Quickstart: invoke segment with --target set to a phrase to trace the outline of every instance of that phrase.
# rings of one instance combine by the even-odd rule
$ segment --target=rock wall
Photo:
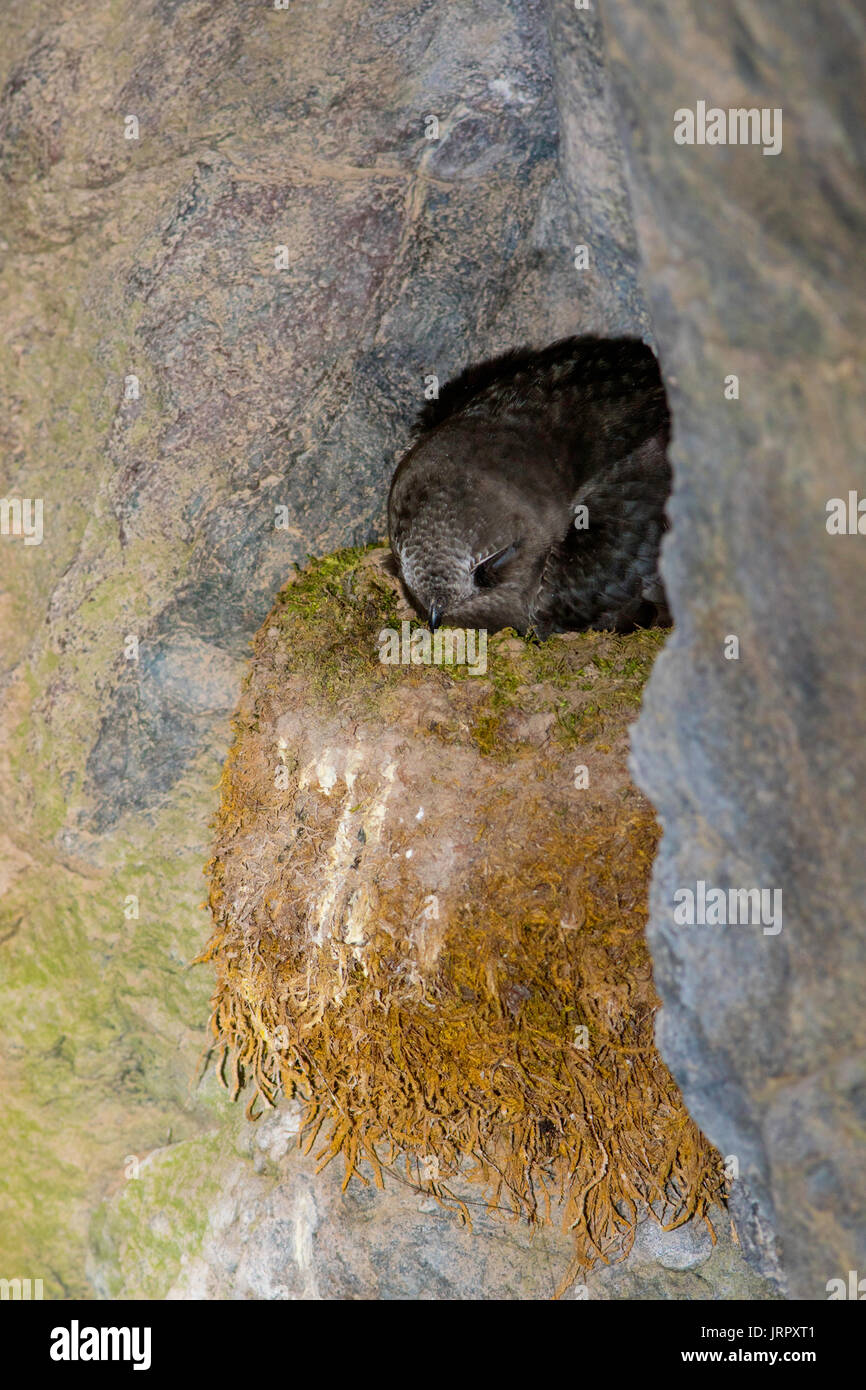
[[[3,534],[0,662],[3,696],[1,774],[4,1127],[15,1154],[2,1201],[0,1274],[43,1277],[47,1293],[88,1293],[84,1264],[91,1214],[109,1193],[123,1194],[149,1152],[199,1154],[209,1168],[228,1117],[224,1099],[195,1081],[209,1010],[210,977],[187,968],[209,932],[201,906],[217,780],[250,640],[295,561],[382,533],[386,484],[432,372],[443,380],[470,360],[525,341],[546,342],[575,328],[617,331],[644,322],[630,242],[613,244],[606,276],[577,278],[571,249],[576,236],[558,165],[558,124],[546,14],[540,2],[391,0],[298,6],[127,0],[101,10],[84,1],[15,0],[6,7],[0,71],[0,302],[3,306],[0,388],[4,402],[0,497],[44,502],[42,544]],[[169,1287],[173,1279],[153,1211],[155,1249]],[[600,79],[595,58],[582,76],[589,92]],[[201,1235],[196,1218],[173,1257]]]
[[[94,1293],[100,1297],[274,1299],[550,1300],[571,1254],[571,1237],[552,1227],[535,1229],[486,1214],[476,1185],[454,1186],[473,1214],[471,1231],[427,1197],[389,1179],[384,1191],[354,1182],[342,1192],[342,1172],[334,1163],[318,1176],[296,1146],[301,1107],[285,1104],[253,1127],[239,1109],[211,1134],[155,1150],[144,1159],[136,1180],[125,1182],[112,1201],[99,1208],[91,1229],[88,1267]],[[724,1222],[718,1225],[715,1247],[702,1221],[666,1232],[650,1221],[640,1226],[633,1251],[625,1263],[597,1266],[563,1296],[565,1301],[765,1299],[767,1283],[747,1267]]]
[[[840,1077],[852,1078],[857,850],[847,810],[859,784],[855,664],[839,663],[839,647],[858,653],[860,559],[855,538],[819,538],[825,493],[845,492],[858,368],[852,287],[863,211],[850,172],[860,95],[848,8],[748,26],[728,4],[677,13],[607,0],[617,102],[611,104],[595,15],[558,0],[407,0],[251,9],[245,0],[124,0],[103,11],[83,1],[14,0],[6,7],[0,71],[0,391],[4,400],[0,496],[44,502],[42,543],[2,535],[0,801],[4,1126],[13,1154],[2,1202],[0,1274],[42,1278],[53,1296],[128,1291],[304,1297],[287,1214],[310,1172],[296,1155],[254,1188],[256,1140],[197,1071],[211,981],[187,966],[206,936],[201,869],[248,642],[294,561],[378,534],[386,482],[430,373],[443,379],[473,357],[575,331],[648,331],[614,116],[623,116],[659,340],[679,423],[678,539],[667,560],[680,623],[641,730],[638,768],[668,827],[657,892],[718,861],[718,846],[761,848],[755,869],[785,887],[786,931],[728,960],[743,997],[738,1015],[714,952],[692,960],[685,939],[656,931],[659,977],[668,1001],[663,1039],[697,1118],[748,1173],[761,1221],[806,1211],[793,1261],[823,1216],[834,1270],[845,1243],[832,1232],[857,1216],[856,1181],[846,1176]],[[796,163],[670,145],[670,43],[690,102],[722,53],[759,85],[781,54],[788,103],[812,75],[820,96],[801,102]],[[409,1234],[392,1274],[383,1268],[375,1204],[356,1223],[355,1282],[318,1285],[382,1297],[404,1289],[546,1292],[521,1239],[500,1231],[457,1268],[458,1229],[436,1225],[442,1286],[418,1274],[413,1193],[386,1195]],[[609,1277],[609,1296],[766,1296],[767,1289],[723,1242],[711,1277],[708,1252],[661,1245]],[[244,1231],[270,1231],[266,1274],[247,1277],[237,1255]],[[741,663],[718,668],[718,627],[742,634]],[[715,391],[718,371],[741,369],[743,391],[733,407]],[[317,1210],[323,1239],[347,1218],[334,1193]],[[590,251],[588,270],[574,269],[577,244]]]
[[[663,1006],[657,1036],[697,1121],[741,1171],[731,1200],[750,1257],[798,1298],[826,1298],[827,1281],[866,1269],[866,1177],[861,1150],[866,1101],[863,902],[866,895],[866,534],[829,534],[827,501],[866,491],[863,445],[866,187],[866,63],[861,12],[853,5],[776,6],[768,0],[662,0],[651,7],[606,0],[603,15],[655,332],[673,409],[675,487],[663,564],[675,619],[674,633],[654,671],[633,743],[635,773],[660,814],[665,832],[655,872],[650,939]],[[781,891],[782,926],[776,935],[758,926],[676,926],[673,894],[700,882],[723,889],[759,887]],[[676,144],[673,113],[702,101],[719,108],[782,108],[782,152],[765,155],[759,145]],[[737,376],[738,398],[725,385]]]

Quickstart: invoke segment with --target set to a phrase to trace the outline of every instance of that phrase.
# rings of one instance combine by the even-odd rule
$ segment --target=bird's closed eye
[[[519,547],[519,542],[515,542],[486,557],[475,566],[472,572],[476,585],[482,588],[491,588],[501,576],[500,572],[503,568],[516,554]]]

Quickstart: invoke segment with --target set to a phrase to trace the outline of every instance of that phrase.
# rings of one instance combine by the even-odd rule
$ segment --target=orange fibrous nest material
[[[484,675],[454,666],[382,664],[380,632],[407,620],[396,588],[375,552],[346,552],[312,564],[284,589],[259,635],[223,778],[214,857],[208,867],[214,932],[204,954],[218,972],[212,1023],[224,1076],[235,1094],[249,1086],[251,1113],[288,1092],[308,1103],[302,1141],[323,1163],[342,1155],[346,1178],[383,1182],[383,1170],[399,1160],[417,1186],[457,1205],[448,1183],[458,1175],[482,1183],[490,1206],[533,1221],[561,1220],[574,1236],[574,1258],[563,1287],[583,1268],[628,1254],[638,1220],[648,1213],[667,1228],[708,1213],[725,1195],[722,1160],[693,1123],[653,1041],[656,996],[644,933],[649,879],[658,833],[651,808],[627,777],[628,726],[663,635],[568,634],[537,645],[503,633],[490,640]]]

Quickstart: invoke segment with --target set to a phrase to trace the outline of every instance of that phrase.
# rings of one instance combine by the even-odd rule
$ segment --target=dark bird
[[[415,425],[415,439],[393,474],[388,505],[390,541],[401,579],[413,604],[434,630],[439,624],[495,630],[508,626],[545,637],[554,631],[600,627],[620,631],[670,622],[657,562],[672,474],[666,455],[670,426],[664,386],[653,350],[637,339],[573,337],[539,350],[519,349],[467,369],[424,408]]]

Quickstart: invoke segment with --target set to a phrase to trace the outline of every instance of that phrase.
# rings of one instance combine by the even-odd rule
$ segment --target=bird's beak
[[[442,608],[438,603],[434,602],[430,608],[428,618],[428,624],[431,632],[435,632],[441,623],[443,612]]]

